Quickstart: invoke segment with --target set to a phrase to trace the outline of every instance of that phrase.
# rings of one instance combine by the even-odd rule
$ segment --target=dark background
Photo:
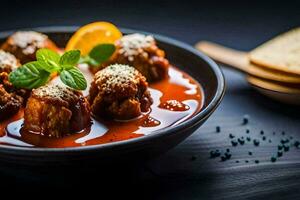
[[[102,194],[112,190],[111,195],[128,195],[134,197],[138,192],[140,199],[291,199],[300,199],[299,189],[300,185],[300,150],[293,149],[287,153],[276,163],[270,163],[270,157],[276,153],[277,144],[283,136],[279,133],[285,131],[287,135],[300,139],[300,125],[299,108],[292,107],[272,101],[253,90],[244,80],[242,75],[231,70],[224,69],[227,85],[227,90],[223,102],[207,123],[184,142],[166,154],[153,160],[133,166],[114,166],[114,169],[96,171],[92,177],[84,177],[80,176],[71,184],[67,182],[68,177],[61,181],[45,180],[42,175],[19,174],[15,176],[2,172],[0,181],[9,189],[13,188],[18,190],[26,188],[26,192],[34,192],[42,190],[57,191],[73,194],[98,194],[100,199]],[[83,1],[73,1],[1,1],[0,24],[0,30],[5,30],[43,26],[72,25],[81,25],[98,20],[112,22],[118,26],[153,32],[172,37],[193,45],[200,40],[208,40],[241,50],[248,51],[267,40],[280,33],[300,25],[300,13],[299,4],[288,1],[268,1],[263,2],[255,1],[241,1],[237,2],[225,1],[136,1],[118,1],[114,0],[96,1],[87,0]],[[253,137],[260,137],[259,131],[263,129],[267,137],[274,141],[269,144],[263,144],[256,148],[249,144],[238,148],[232,148],[233,156],[231,160],[222,163],[217,159],[209,159],[209,151],[217,148],[223,150],[231,146],[228,137],[230,132],[238,136],[245,135],[245,128],[250,128]],[[242,117],[246,114],[250,115],[250,123],[246,126],[241,125]],[[221,126],[221,134],[214,133],[217,125]],[[253,156],[247,155],[249,150],[253,151]],[[259,164],[253,163],[256,159],[260,160]],[[77,178],[76,169],[73,175]],[[276,135],[271,134],[275,131]]]

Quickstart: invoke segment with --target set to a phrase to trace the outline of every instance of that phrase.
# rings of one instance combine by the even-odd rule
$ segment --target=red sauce
[[[149,89],[154,102],[149,113],[145,113],[141,116],[135,119],[127,121],[110,121],[102,119],[93,119],[93,125],[79,133],[72,134],[63,138],[50,138],[30,133],[24,133],[20,130],[23,123],[23,110],[8,120],[0,122],[0,144],[19,146],[44,147],[69,147],[93,145],[125,140],[140,137],[144,135],[150,134],[154,131],[175,125],[189,118],[201,110],[204,100],[201,86],[195,80],[185,73],[173,67],[170,67],[169,74],[169,78],[149,85]],[[80,69],[83,70],[89,82],[92,77],[86,69]],[[52,81],[56,84],[60,84],[58,79]],[[88,95],[88,89],[83,94]]]
[[[179,101],[175,100],[167,100],[167,101],[160,103],[159,107],[165,109],[173,111],[184,111],[189,110],[189,106]]]

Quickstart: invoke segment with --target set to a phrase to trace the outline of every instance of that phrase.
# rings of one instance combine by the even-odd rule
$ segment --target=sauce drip
[[[204,100],[202,89],[200,85],[190,76],[174,67],[170,66],[169,73],[169,77],[159,82],[149,84],[149,90],[153,99],[150,113],[144,113],[138,118],[126,121],[112,121],[101,119],[97,119],[93,118],[91,126],[78,133],[61,138],[50,138],[32,133],[22,132],[21,130],[23,122],[23,110],[14,116],[7,120],[0,122],[0,144],[16,146],[37,147],[71,147],[93,145],[102,144],[111,142],[120,141],[143,136],[164,128],[176,125],[186,120],[201,110]],[[81,69],[84,73],[89,84],[92,80],[92,74],[86,69]],[[59,79],[54,79],[51,84],[62,84]],[[88,95],[89,88],[82,93]]]

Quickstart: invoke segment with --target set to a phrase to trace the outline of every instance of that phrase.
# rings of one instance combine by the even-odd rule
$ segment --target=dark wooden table
[[[133,166],[117,166],[106,171],[101,171],[94,177],[86,177],[81,180],[84,175],[68,187],[62,182],[47,182],[47,186],[55,186],[57,190],[74,193],[75,190],[86,195],[93,193],[101,194],[111,190],[111,195],[123,195],[128,194],[133,197],[138,191],[141,195],[140,199],[289,199],[300,199],[300,149],[292,148],[274,163],[270,161],[271,157],[277,153],[277,147],[282,138],[293,137],[293,140],[300,139],[300,109],[274,102],[253,90],[244,80],[242,75],[234,71],[224,69],[227,85],[226,95],[220,106],[207,123],[181,144],[167,153],[151,161]],[[259,44],[279,33],[299,25],[300,14],[298,5],[286,2],[261,3],[251,2],[232,3],[228,2],[224,3],[210,2],[178,4],[171,1],[149,2],[105,1],[43,2],[43,7],[32,0],[30,4],[23,2],[19,2],[17,8],[14,1],[10,1],[0,15],[0,30],[16,28],[52,25],[75,25],[82,24],[97,20],[109,20],[120,26],[154,32],[173,37],[186,42],[192,45],[199,40],[209,40],[242,50],[250,50]],[[22,176],[15,177],[2,173],[0,180],[6,180],[8,188],[16,187],[24,188],[29,180],[23,180]],[[232,148],[229,132],[237,138],[249,136],[261,140],[258,147],[253,145],[252,141]],[[218,149],[224,152],[228,147],[232,155],[231,159],[221,163],[220,158],[211,159],[209,152]],[[46,180],[38,176],[31,179],[38,185]],[[242,124],[244,114],[249,116],[249,122],[246,126]],[[217,134],[215,126],[220,126],[221,132]],[[97,179],[96,183],[91,184],[91,180]],[[247,129],[251,130],[249,134],[245,133]],[[258,165],[254,160],[259,160]],[[266,136],[265,142],[262,136]],[[261,135],[261,130],[265,132]]]

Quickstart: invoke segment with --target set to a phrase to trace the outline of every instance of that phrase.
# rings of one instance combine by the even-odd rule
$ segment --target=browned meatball
[[[137,117],[143,112],[147,112],[153,102],[150,93],[147,89],[148,84],[145,77],[134,68],[127,65],[123,65],[115,64],[116,65],[111,65],[97,72],[91,85],[89,99],[91,105],[91,109],[94,115],[103,117],[107,117],[117,119],[129,119]]]
[[[0,121],[8,118],[17,113],[22,106],[23,102],[23,101],[22,97],[19,96],[14,93],[8,93],[3,86],[4,85],[0,85]]]
[[[25,109],[24,118],[24,122],[23,131],[29,132],[37,134],[44,135],[50,137],[62,137],[74,133],[78,132],[91,125],[90,111],[89,104],[83,96],[81,92],[71,89],[59,86],[47,85],[33,90],[31,95],[28,101]]]
[[[0,74],[1,72],[5,72],[9,73],[14,70],[18,67],[20,66],[20,64],[18,60],[17,60],[15,56],[8,52],[6,52],[2,50],[0,50]]]
[[[29,98],[31,91],[31,90],[19,88],[15,88],[9,80],[9,74],[7,72],[4,72],[0,73],[0,83],[7,92],[12,94],[13,93],[23,98],[23,107],[26,103],[28,98]]]
[[[37,50],[43,48],[47,48],[56,51],[58,50],[57,46],[45,35],[37,32],[31,31],[19,31],[10,36],[2,46],[1,48],[5,51],[9,52],[13,54],[19,59],[22,64],[24,64],[28,62],[36,60],[36,59],[35,55]]]
[[[134,67],[141,73],[146,77],[148,82],[151,82],[163,79],[163,78],[167,77],[168,73],[169,61],[165,58],[165,54],[163,50],[159,49],[153,37],[140,34],[133,34],[129,35],[126,35],[116,42],[116,50],[114,54],[108,63],[104,63],[102,67],[112,64],[126,64]],[[92,68],[93,71],[97,70],[97,68]]]
[[[26,91],[17,90],[14,88],[8,80],[8,75],[6,72],[2,72],[1,74],[0,72],[0,121],[8,118],[17,113],[22,106],[24,101],[23,97],[18,94],[23,94],[22,91],[24,92]]]

